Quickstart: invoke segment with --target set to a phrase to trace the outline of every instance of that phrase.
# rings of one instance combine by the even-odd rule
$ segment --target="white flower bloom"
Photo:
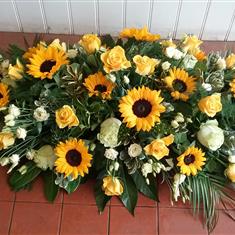
[[[166,159],[166,161],[169,166],[167,167],[165,167],[165,171],[169,171],[174,167],[174,163],[172,158],[168,159]]]
[[[183,54],[180,50],[176,49],[175,49],[174,53],[173,58],[177,60],[181,59],[183,56]]]
[[[26,158],[29,160],[33,160],[34,157],[36,153],[36,151],[32,149],[26,152]]]
[[[223,70],[226,68],[226,63],[225,59],[220,57],[217,61],[216,64],[218,69]]]
[[[235,164],[235,155],[231,155],[228,157],[228,161],[231,163]]]
[[[109,166],[109,171],[112,172],[114,168],[114,166],[112,165]]]
[[[15,119],[15,116],[11,114],[7,114],[4,118],[4,122],[6,123]]]
[[[149,179],[147,177],[146,179],[146,184],[149,185],[150,183]]]
[[[122,123],[121,121],[116,118],[107,118],[101,125],[100,132],[97,136],[97,138],[105,147],[109,147],[113,148],[117,146],[118,146],[118,135],[119,129]]]
[[[33,115],[35,119],[39,122],[45,121],[49,118],[50,114],[46,111],[44,107],[41,106],[39,107],[34,110],[34,114]]]
[[[176,118],[175,116],[175,121],[179,123],[180,123],[184,122],[184,118],[182,114],[181,113],[177,113]]]
[[[175,48],[173,47],[167,47],[165,51],[165,53],[168,58],[172,58],[174,56],[175,52]]]
[[[27,166],[26,165],[22,165],[18,170],[22,176],[23,175],[27,172]]]
[[[120,164],[117,162],[115,162],[114,165],[114,170],[117,171],[118,171]]]
[[[12,164],[8,171],[7,170],[7,174],[8,174],[19,164],[20,158],[18,154],[13,154],[9,159],[10,163],[12,163]]]
[[[134,158],[138,156],[142,153],[142,148],[139,144],[133,143],[135,144],[131,144],[128,149],[128,152],[129,156]]]
[[[170,67],[171,65],[172,64],[167,61],[163,62],[165,63],[161,63],[163,64],[161,65],[163,70],[168,70]]]
[[[15,125],[15,121],[14,120],[10,120],[10,121],[5,122],[6,126],[13,127]]]
[[[0,164],[1,166],[5,166],[9,164],[10,162],[8,157],[4,157],[0,158]]]
[[[47,170],[49,168],[51,170],[53,169],[56,158],[53,148],[49,145],[45,145],[40,148],[40,149],[36,151],[33,159],[37,166],[43,170]]]
[[[107,76],[106,74],[106,78],[112,82],[115,83],[116,81],[116,76],[112,74],[108,74]]]
[[[19,127],[18,129],[17,127],[16,133],[16,137],[19,139],[23,139],[24,141],[27,135],[27,130],[23,128]]]
[[[177,202],[178,200],[179,195],[180,197],[179,185],[175,184],[173,184],[173,189],[172,187],[173,192],[173,196],[175,201]]]
[[[174,128],[178,128],[179,126],[178,122],[176,120],[172,120],[171,122],[171,126]]]
[[[21,113],[19,108],[13,104],[12,103],[9,107],[8,111],[10,115],[14,116],[15,118],[19,117]]]
[[[130,80],[129,80],[128,76],[124,75],[123,80],[125,84],[129,84]]]
[[[119,153],[114,149],[112,148],[108,148],[110,149],[106,149],[104,155],[107,159],[114,160],[116,159]]]
[[[208,92],[212,90],[212,88],[211,84],[207,83],[202,83],[202,87],[207,91],[208,91]]]
[[[67,56],[72,59],[73,58],[75,58],[77,56],[78,52],[76,49],[69,49],[67,52]]]
[[[144,163],[141,168],[141,171],[144,177],[147,177],[148,174],[153,172],[153,169],[151,164],[149,163]]]
[[[198,61],[193,55],[189,55],[189,54],[185,56],[183,60],[183,65],[185,69],[193,69]]]
[[[182,184],[185,180],[186,179],[186,175],[178,173],[174,175],[174,183],[178,185]]]
[[[217,120],[213,119],[215,120],[209,120],[205,123],[201,124],[199,132],[197,133],[197,137],[200,143],[206,147],[213,151],[215,151],[221,147],[224,142],[224,134],[222,129],[218,127],[218,123]]]

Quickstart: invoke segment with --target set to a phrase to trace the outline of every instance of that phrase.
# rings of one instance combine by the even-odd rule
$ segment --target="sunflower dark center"
[[[181,79],[176,79],[175,81],[174,79],[173,86],[174,90],[181,92],[182,92],[186,91],[187,87],[184,81],[180,80]]]
[[[75,149],[71,149],[73,150],[69,150],[66,155],[66,159],[67,161],[70,165],[75,167],[76,165],[76,167],[79,166],[82,160],[81,153]]]
[[[96,85],[94,90],[99,91],[101,93],[106,92],[107,91],[107,87],[104,85],[98,84],[100,85]]]
[[[195,156],[190,154],[184,157],[184,162],[187,166],[188,165],[194,162],[195,160]]]
[[[147,117],[151,111],[152,110],[152,106],[150,102],[144,99],[139,99],[141,100],[136,101],[133,106],[132,109],[135,115],[140,118]]]
[[[52,60],[46,60],[41,64],[40,69],[40,71],[43,72],[50,72],[52,68],[56,63],[56,61]]]
[[[2,93],[0,93],[0,98],[1,100],[4,96],[3,97]]]

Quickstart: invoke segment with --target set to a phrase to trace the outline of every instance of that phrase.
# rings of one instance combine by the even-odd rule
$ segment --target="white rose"
[[[107,118],[101,125],[100,132],[97,136],[97,138],[105,147],[109,147],[113,148],[117,146],[118,146],[118,135],[119,129],[122,123],[121,121],[115,118]]]
[[[16,134],[16,135],[18,139],[23,139],[24,141],[27,135],[27,133],[26,129],[19,127],[18,129],[17,127]]]
[[[226,63],[225,59],[220,57],[217,61],[216,64],[218,69],[223,70],[226,68]]]
[[[106,149],[104,155],[107,159],[114,160],[116,159],[119,153],[114,149],[110,148],[108,149]]]
[[[195,66],[198,60],[192,55],[186,55],[183,60],[183,65],[185,69],[193,69]]]
[[[174,56],[175,52],[175,48],[173,47],[167,47],[165,51],[165,55],[169,58],[172,58]]]
[[[163,64],[161,65],[163,70],[168,70],[170,67],[171,65],[172,64],[167,61],[163,62],[165,63],[161,63]]]
[[[20,109],[16,106],[13,104],[12,104],[9,106],[8,113],[16,118],[19,116],[20,116]]]
[[[128,152],[129,156],[134,158],[138,156],[142,153],[142,148],[139,144],[133,143],[135,144],[131,144],[128,149]]]
[[[224,134],[222,129],[218,127],[218,123],[217,120],[213,119],[215,120],[209,120],[205,123],[202,124],[198,133],[197,132],[197,137],[200,143],[206,147],[213,151],[215,151],[221,147],[224,142]]]
[[[44,107],[40,106],[42,107],[39,107],[34,110],[34,114],[33,115],[36,120],[40,122],[45,121],[49,118],[50,114],[48,113],[47,112]]]
[[[129,84],[130,80],[129,80],[128,76],[124,75],[123,80],[125,84]]]
[[[177,60],[181,59],[183,56],[183,54],[180,50],[176,49],[175,49],[174,53],[173,58]]]
[[[148,174],[153,172],[153,169],[151,164],[149,163],[144,163],[141,168],[141,171],[144,177],[147,177]]]

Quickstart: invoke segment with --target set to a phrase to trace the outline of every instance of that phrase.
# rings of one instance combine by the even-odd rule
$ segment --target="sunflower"
[[[9,100],[9,93],[8,86],[2,83],[0,83],[0,108],[6,106],[8,104]]]
[[[61,66],[61,65],[68,64],[67,56],[66,56],[65,52],[61,51],[54,47],[49,47],[47,48],[41,47],[37,50],[36,51],[29,60],[31,63],[27,65],[28,69],[29,69],[28,73],[36,78],[40,78],[42,80],[46,78],[52,79],[52,76],[58,71]]]
[[[229,84],[231,88],[230,89],[230,90],[233,94],[234,98],[235,96],[235,79],[234,79],[229,83],[231,84]]]
[[[137,131],[143,130],[144,131],[150,131],[153,126],[154,126],[155,122],[160,122],[160,113],[165,112],[165,107],[160,103],[164,100],[160,95],[160,91],[152,90],[147,87],[143,87],[136,89],[129,90],[127,95],[120,100],[119,109],[123,118],[123,122],[127,123],[127,127],[130,128],[136,126]]]
[[[77,138],[73,138],[71,139],[70,139],[65,142],[61,142],[57,145],[55,149],[55,153],[57,157],[57,158],[56,162],[55,160],[56,172],[63,173],[64,173],[66,177],[70,175],[75,179],[77,179],[79,175],[83,177],[84,177],[84,173],[88,173],[88,168],[91,167],[91,163],[92,155],[88,153],[88,149],[85,145],[84,141],[76,139]]]
[[[204,157],[205,153],[200,149],[193,146],[191,147],[190,147],[182,154],[177,158],[178,162],[177,166],[180,166],[181,170],[181,173],[186,175],[188,176],[192,174],[192,175],[196,175],[198,170],[202,170],[201,166],[205,165],[206,158]]]
[[[89,92],[89,96],[93,96],[93,95],[97,96],[101,95],[103,99],[111,99],[111,95],[112,91],[115,86],[115,84],[106,78],[102,73],[103,72],[99,72],[88,76],[83,84],[88,90]]]
[[[41,41],[34,47],[27,48],[29,49],[24,53],[23,57],[25,60],[29,60],[31,58],[36,54],[37,50],[39,50],[45,48],[46,48],[46,43],[42,41]]]
[[[171,96],[176,100],[180,99],[184,101],[186,101],[189,99],[189,95],[196,89],[196,85],[195,78],[192,77],[188,75],[188,73],[182,69],[176,68],[178,69],[174,68],[170,70],[170,76],[164,78],[164,80],[167,86],[172,92],[171,91]]]

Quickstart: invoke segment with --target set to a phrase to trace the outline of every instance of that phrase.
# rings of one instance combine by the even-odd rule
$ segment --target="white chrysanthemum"
[[[16,137],[19,139],[23,139],[24,141],[27,135],[27,130],[23,128],[19,127],[18,129],[17,127],[16,133]]]
[[[135,144],[131,144],[128,149],[128,152],[129,156],[134,158],[138,156],[142,153],[142,148],[139,144],[133,143]]]
[[[6,122],[5,121],[5,125],[9,127],[11,127],[15,126],[15,120],[11,120]]]
[[[9,114],[16,118],[20,116],[21,113],[19,108],[13,104],[12,103],[9,107],[8,112]]]
[[[45,109],[45,108],[41,106],[42,107],[39,107],[34,110],[34,114],[33,115],[36,120],[40,122],[48,120],[48,119],[50,115]]]
[[[100,132],[97,136],[97,139],[106,147],[114,148],[114,147],[118,146],[118,135],[119,129],[122,123],[121,121],[115,118],[107,118],[101,125]]]
[[[38,150],[36,152],[33,159],[37,166],[43,170],[47,170],[49,168],[51,170],[53,169],[56,158],[53,148],[49,145],[44,145]]]
[[[173,47],[167,47],[165,51],[165,55],[169,58],[172,58],[174,56],[175,52],[175,48]]]
[[[6,123],[15,119],[15,116],[11,114],[7,114],[4,118],[4,122]]]
[[[108,148],[110,149],[106,149],[104,155],[107,159],[114,160],[116,159],[119,153],[114,149],[112,148]]]
[[[171,65],[172,64],[167,61],[163,62],[165,63],[161,63],[163,64],[161,65],[163,70],[168,70],[170,67]]]
[[[144,177],[147,177],[148,174],[153,172],[152,164],[148,163],[144,163],[141,168],[141,171]]]

